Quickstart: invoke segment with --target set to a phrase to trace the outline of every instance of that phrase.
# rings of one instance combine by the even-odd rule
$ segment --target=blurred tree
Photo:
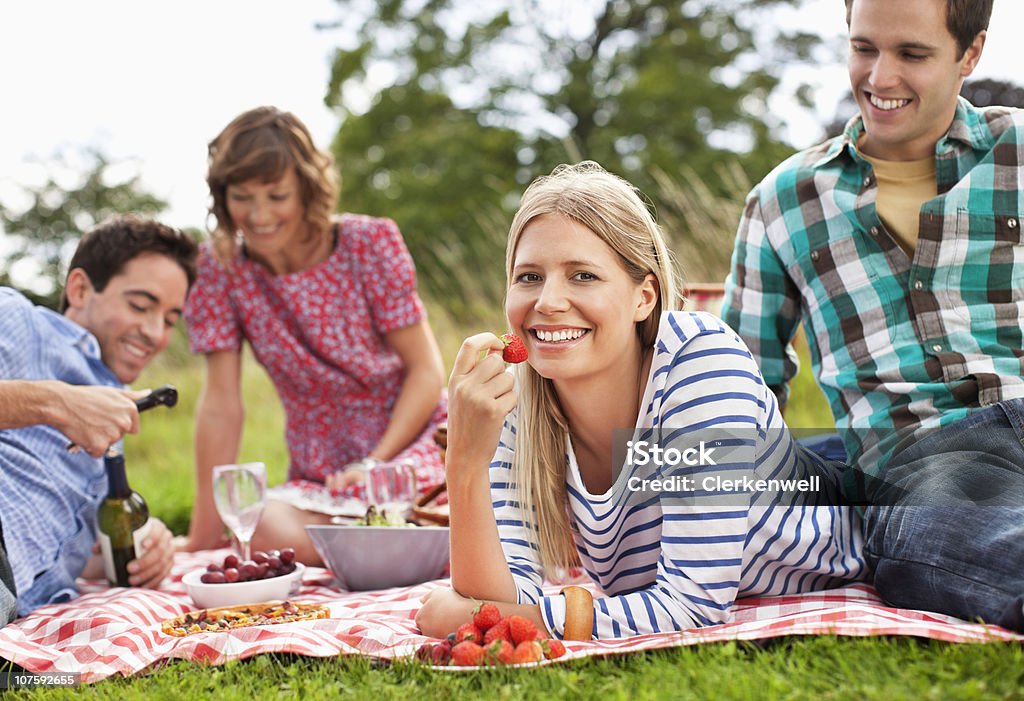
[[[0,285],[14,285],[23,277],[31,277],[31,284],[19,285],[27,295],[38,303],[56,308],[65,275],[63,268],[83,232],[115,213],[133,212],[145,216],[152,216],[166,209],[167,203],[140,188],[139,175],[120,177],[110,171],[119,168],[98,151],[86,151],[84,165],[80,167],[69,166],[62,156],[50,168],[42,185],[21,187],[28,206],[13,208],[0,201],[0,222],[6,238],[7,250],[0,260]],[[12,275],[12,268],[20,264],[27,267],[22,276]],[[55,176],[55,171],[63,171],[64,177]]]
[[[359,40],[337,51],[325,100],[344,118],[333,148],[344,178],[343,208],[391,216],[398,222],[421,269],[426,291],[460,304],[476,299],[476,280],[495,278],[484,286],[503,290],[500,250],[510,213],[524,184],[561,162],[591,158],[642,187],[661,205],[653,172],[678,173],[684,167],[701,174],[712,193],[729,190],[716,165],[735,158],[754,181],[793,150],[772,135],[777,122],[766,106],[779,78],[765,66],[807,59],[818,40],[814,36],[765,29],[764,13],[778,5],[798,6],[801,0],[594,0],[587,2],[524,0],[484,3],[466,0],[338,0],[342,18],[330,27]]]
[[[506,128],[481,129],[473,111],[457,109],[447,96],[411,85],[394,87],[382,93],[370,115],[349,118],[332,146],[342,174],[342,209],[391,217],[398,223],[416,263],[422,290],[441,300],[457,318],[480,319],[491,316],[495,301],[502,299],[504,274],[500,265],[504,242],[502,217],[494,215],[506,193],[515,187],[513,178],[516,168],[516,135]]]
[[[1005,81],[990,79],[980,79],[966,82],[961,90],[961,94],[976,106],[983,107],[997,105],[1020,108],[1024,108],[1024,87]]]

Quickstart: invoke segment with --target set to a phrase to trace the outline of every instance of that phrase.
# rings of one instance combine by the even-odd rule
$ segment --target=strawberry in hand
[[[515,364],[525,361],[528,357],[528,353],[523,340],[516,335],[511,333],[506,333],[500,337],[505,346],[502,355],[502,359],[506,362]]]

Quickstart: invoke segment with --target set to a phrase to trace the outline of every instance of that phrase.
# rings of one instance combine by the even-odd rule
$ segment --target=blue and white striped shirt
[[[567,448],[567,485],[576,546],[583,568],[607,596],[595,599],[594,637],[611,638],[727,623],[737,597],[785,594],[827,588],[865,575],[860,522],[854,509],[823,498],[810,505],[793,498],[794,493],[748,488],[728,494],[701,485],[716,478],[803,478],[818,474],[833,487],[838,477],[814,455],[797,446],[785,426],[772,392],[765,384],[750,353],[739,337],[718,318],[704,313],[671,312],[663,316],[635,435],[650,438],[661,435],[661,445],[694,445],[704,436],[711,442],[729,432],[742,447],[731,459],[678,469],[671,474],[694,479],[693,491],[667,493],[638,490],[639,480],[652,476],[649,469],[627,459],[609,491],[598,496],[587,492],[570,444]],[[561,637],[565,621],[564,598],[542,596],[542,572],[535,533],[524,525],[511,467],[516,441],[516,411],[506,421],[490,471],[492,497],[501,542],[522,603],[538,603],[550,632]]]
[[[107,481],[102,461],[82,452],[71,454],[65,449],[67,438],[50,426],[35,426],[0,431],[0,516],[3,526],[3,535],[17,590],[19,615],[24,615],[40,606],[77,597],[75,579],[83,571],[96,538],[96,512],[107,491]],[[123,386],[102,362],[97,339],[83,328],[52,310],[33,306],[24,296],[8,288],[0,288],[0,379],[39,380],[58,380],[77,385]]]

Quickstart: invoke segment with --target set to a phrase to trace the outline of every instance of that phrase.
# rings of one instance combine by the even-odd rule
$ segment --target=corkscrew
[[[169,407],[174,407],[178,400],[178,394],[176,388],[171,385],[164,385],[152,390],[148,395],[135,401],[138,411],[141,412],[156,406],[163,405]]]
[[[178,398],[178,393],[175,387],[171,385],[163,385],[150,391],[150,393],[140,399],[134,400],[138,411],[141,412],[157,406],[162,406],[173,407],[177,404]],[[69,452],[77,452],[80,448],[74,443],[69,443],[66,447]]]

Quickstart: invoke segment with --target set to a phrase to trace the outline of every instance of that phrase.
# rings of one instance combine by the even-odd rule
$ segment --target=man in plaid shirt
[[[1024,630],[1024,338],[1024,248],[1020,234],[1024,207],[1024,113],[1006,108],[977,109],[957,94],[981,57],[993,0],[846,0],[850,32],[849,74],[860,112],[841,136],[791,157],[774,171],[750,194],[740,226],[722,314],[758,357],[763,374],[783,401],[797,365],[790,343],[801,321],[807,331],[815,374],[828,399],[852,466],[847,482],[850,497],[865,505],[866,552],[880,593],[893,605],[938,611]]]

